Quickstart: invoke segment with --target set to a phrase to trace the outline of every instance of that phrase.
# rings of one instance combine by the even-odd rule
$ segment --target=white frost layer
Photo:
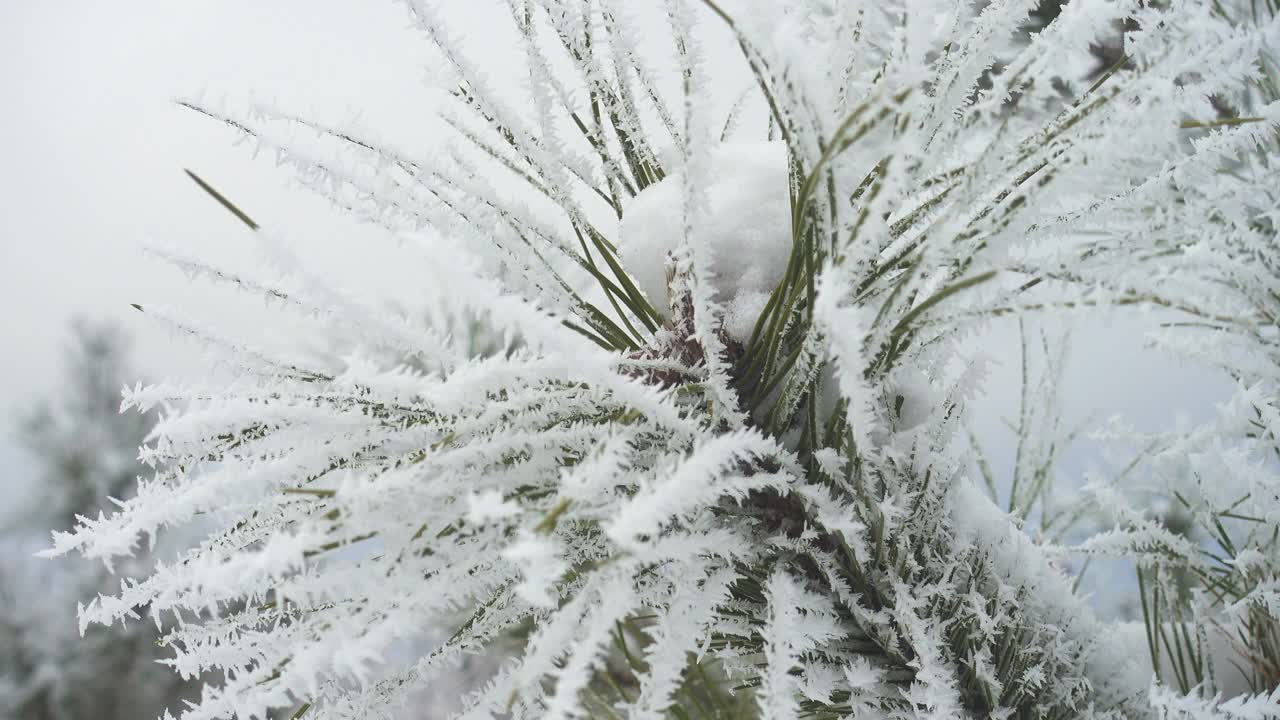
[[[1011,585],[1027,592],[1022,605],[1046,623],[1056,622],[1061,630],[1090,650],[1089,659],[1092,677],[1100,690],[1108,685],[1113,693],[1132,696],[1145,694],[1154,677],[1145,626],[1140,622],[1105,622],[1098,619],[1084,599],[1075,594],[1067,577],[1049,564],[1034,542],[1010,522],[1008,515],[995,506],[977,486],[966,480],[956,486],[952,494],[957,540],[990,549],[992,567]],[[1214,671],[1215,691],[1226,699],[1250,694],[1247,678],[1238,670],[1249,662],[1232,643],[1230,632],[1235,631],[1229,626],[1225,629],[1211,629],[1208,634],[1208,651]],[[1164,651],[1161,658],[1161,675],[1166,683],[1172,683],[1175,676],[1172,658]],[[1176,630],[1166,625],[1166,633],[1172,635]]]
[[[768,296],[784,274],[791,248],[787,153],[782,142],[732,142],[718,145],[709,152],[705,214],[694,219],[694,241],[710,251],[715,299],[726,305],[725,328],[731,338],[745,343]],[[665,260],[679,246],[684,234],[685,199],[683,169],[670,172],[663,180],[644,189],[623,209],[619,254],[623,266],[634,278],[638,287],[662,315],[670,317]]]
[[[1143,644],[1133,648],[1132,638],[1117,633],[1114,625],[1101,622],[1084,600],[1073,592],[1069,578],[1050,564],[1044,552],[1012,522],[1011,518],[994,504],[981,489],[967,479],[953,487],[951,498],[956,542],[962,546],[974,546],[986,550],[991,568],[1006,585],[1019,591],[1023,609],[1044,626],[1053,627],[1085,652],[1085,661],[1095,688],[1102,696],[1114,699],[1142,696],[1149,687],[1151,676],[1149,654],[1142,652]]]

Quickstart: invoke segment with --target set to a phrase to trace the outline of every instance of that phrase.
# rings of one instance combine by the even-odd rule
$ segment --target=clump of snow
[[[906,367],[897,370],[892,378],[890,394],[896,409],[898,430],[903,431],[920,426],[930,419],[931,415],[940,405],[942,399],[935,390],[929,377],[918,368]]]
[[[724,317],[724,327],[729,336],[737,342],[745,344],[750,338],[757,322],[767,303],[769,293],[752,290],[744,291],[740,289],[726,309]]]
[[[747,341],[769,294],[784,275],[791,248],[791,224],[786,147],[780,142],[728,142],[711,149],[708,164],[705,213],[697,218],[694,241],[703,245],[712,259],[709,271],[714,278],[714,298],[725,305],[725,330],[737,342]],[[685,201],[683,169],[675,169],[659,182],[644,188],[623,210],[619,255],[624,268],[634,277],[638,287],[662,315],[670,317],[666,257],[680,245],[684,235]]]

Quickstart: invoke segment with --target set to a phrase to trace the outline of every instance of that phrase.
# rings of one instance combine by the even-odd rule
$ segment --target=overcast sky
[[[70,317],[84,315],[116,321],[137,336],[142,363],[151,373],[163,373],[191,358],[128,306],[134,302],[217,309],[225,294],[201,287],[139,253],[141,244],[158,241],[214,254],[246,242],[248,234],[183,176],[182,168],[191,167],[250,209],[261,222],[284,228],[321,252],[352,252],[370,234],[308,194],[294,188],[269,158],[251,159],[248,148],[232,146],[234,134],[173,104],[175,96],[200,96],[229,103],[257,99],[334,119],[360,112],[367,123],[384,129],[410,129],[424,111],[421,89],[423,52],[401,8],[392,3],[345,0],[185,0],[179,3],[150,0],[10,0],[0,3],[0,192],[0,400],[0,418],[7,418],[51,390]],[[16,461],[11,443],[0,444],[7,467]]]
[[[139,245],[156,240],[213,256],[249,242],[247,232],[183,177],[181,168],[192,167],[234,198],[259,220],[305,242],[319,258],[377,266],[379,237],[297,188],[267,157],[254,161],[246,147],[233,147],[234,134],[172,103],[174,97],[200,95],[232,104],[254,98],[331,120],[359,114],[361,122],[411,147],[425,129],[427,57],[401,6],[386,0],[3,0],[0,9],[0,263],[0,422],[52,391],[69,319],[78,314],[116,321],[135,335],[145,370],[154,377],[191,367],[193,355],[128,307],[135,302],[193,308],[233,323],[225,291],[201,286],[139,254]],[[1142,318],[1078,328],[1064,392],[1069,416],[1077,419],[1091,409],[1128,414],[1141,428],[1166,428],[1177,413],[1203,418],[1224,395],[1225,383],[1211,373],[1177,365],[1141,349]],[[1000,416],[1012,412],[1017,364],[1015,337],[1005,325],[985,342],[1004,362],[993,398],[979,414],[978,426],[998,453],[1008,449],[998,430]],[[0,438],[0,482],[17,488],[29,473],[10,440]],[[471,23],[471,43],[489,42],[484,23]],[[1080,467],[1094,454],[1080,449],[1075,464]]]

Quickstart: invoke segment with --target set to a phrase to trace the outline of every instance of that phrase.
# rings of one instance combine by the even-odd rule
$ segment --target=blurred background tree
[[[64,379],[57,394],[21,420],[16,434],[38,463],[34,477],[8,479],[8,512],[0,521],[0,719],[26,720],[121,719],[155,718],[178,702],[186,686],[173,671],[157,662],[163,656],[152,624],[136,623],[124,628],[87,627],[83,639],[74,619],[76,604],[116,590],[122,577],[146,574],[156,555],[142,552],[138,560],[116,566],[114,574],[101,564],[72,557],[49,562],[32,556],[48,545],[50,531],[70,529],[76,516],[110,512],[111,499],[131,496],[137,477],[147,469],[137,461],[138,450],[155,418],[136,413],[120,414],[120,390],[127,383],[137,382],[138,374],[129,361],[127,337],[115,327],[77,321],[66,353]]]

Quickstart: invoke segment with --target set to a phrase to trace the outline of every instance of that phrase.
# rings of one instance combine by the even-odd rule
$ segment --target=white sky
[[[232,147],[233,133],[171,103],[173,97],[200,95],[233,103],[254,98],[327,119],[349,118],[358,112],[363,123],[409,147],[418,142],[429,110],[423,89],[427,57],[401,6],[388,0],[3,0],[0,4],[0,320],[0,422],[55,388],[60,348],[71,316],[86,315],[115,320],[136,335],[146,370],[158,376],[191,367],[192,349],[183,349],[128,307],[133,301],[196,309],[229,323],[250,309],[227,302],[227,291],[194,285],[177,273],[139,255],[139,244],[156,239],[212,255],[233,252],[250,240],[244,229],[185,178],[181,168],[194,168],[266,224],[301,239],[321,257],[378,271],[377,235],[329,209],[327,204],[293,187],[268,158],[253,161],[247,148]],[[1141,428],[1166,428],[1179,411],[1203,418],[1223,395],[1222,380],[1141,351],[1142,319],[1079,330],[1065,388],[1068,416],[1079,417],[1091,409],[1127,413]],[[978,428],[994,450],[1008,455],[998,416],[1011,412],[1017,385],[1007,382],[978,416]],[[0,436],[0,488],[19,485],[29,473],[12,443]],[[1016,346],[1006,326],[984,341],[990,351],[1005,358],[1005,380],[1017,378]],[[486,42],[484,23],[473,23],[471,42]],[[1080,452],[1077,467],[1093,453]]]
[[[238,201],[264,223],[281,227],[323,252],[351,254],[369,234],[319,200],[292,187],[269,159],[252,160],[247,149],[232,147],[233,134],[171,102],[174,97],[198,95],[231,102],[253,98],[340,119],[359,111],[372,126],[408,129],[424,114],[420,79],[423,54],[402,10],[392,3],[348,0],[186,0],[178,3],[155,0],[58,0],[7,0],[0,4],[0,204],[0,416],[5,419],[49,391],[58,376],[57,358],[71,316],[88,315],[116,321],[137,336],[144,365],[155,374],[171,370],[174,342],[128,306],[134,302],[217,310],[226,294],[190,284],[179,274],[139,254],[142,243],[156,241],[214,253],[248,242],[246,231],[183,176],[182,167],[192,168]],[[0,440],[0,469],[17,461],[11,445]]]

